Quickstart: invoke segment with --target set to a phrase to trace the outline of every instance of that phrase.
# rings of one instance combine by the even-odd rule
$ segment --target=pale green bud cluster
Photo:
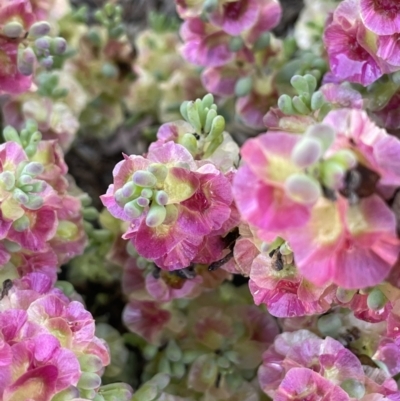
[[[341,149],[328,158],[324,158],[324,154],[330,147],[335,139],[335,132],[332,127],[322,124],[317,124],[308,128],[303,136],[293,149],[291,156],[291,161],[303,171],[293,174],[286,179],[285,184],[286,191],[291,198],[297,202],[306,204],[315,202],[322,195],[322,190],[321,185],[325,188],[333,190],[339,190],[343,187],[345,178],[347,171],[355,166],[357,162],[356,157],[352,151],[347,149]]]
[[[46,72],[41,72],[36,78],[37,83],[39,88],[38,92],[41,96],[55,99],[59,99],[64,97],[68,95],[68,89],[64,88],[58,88],[59,81],[59,77],[55,74]]]
[[[97,10],[95,13],[95,17],[97,21],[107,28],[110,37],[114,39],[118,38],[125,33],[125,27],[122,21],[123,7],[110,2],[104,5],[103,9]]]
[[[170,379],[169,375],[162,373],[158,373],[160,374],[155,375],[152,379],[148,381],[137,390],[132,397],[132,401],[153,401],[158,399],[162,392],[168,385],[170,383]]]
[[[162,164],[157,163],[153,163],[145,170],[138,170],[133,174],[131,179],[121,188],[115,192],[115,198],[118,204],[123,207],[126,214],[133,219],[140,217],[147,207],[148,211],[146,218],[146,224],[150,227],[156,227],[162,224],[167,218],[169,196],[165,191],[161,189],[168,173],[167,167]]]
[[[6,126],[3,130],[3,136],[6,141],[12,141],[17,143],[22,146],[26,153],[28,157],[32,157],[36,153],[38,144],[42,138],[42,136],[38,129],[37,123],[33,120],[28,120],[25,127],[18,133],[16,129],[10,126]]]
[[[204,153],[203,157],[209,157],[223,141],[223,133],[225,129],[225,118],[217,114],[217,106],[214,102],[214,98],[211,94],[207,94],[201,99],[196,99],[196,101],[187,101],[183,102],[180,108],[180,111],[185,120],[191,124],[194,130],[194,133],[186,133],[179,141],[179,143],[186,147],[192,154],[197,154],[201,149],[199,148],[203,147]],[[192,134],[197,134],[197,138]]]
[[[316,91],[317,85],[317,81],[315,77],[310,74],[303,75],[305,76],[296,75],[292,77],[290,83],[297,93],[298,94],[292,97],[286,94],[281,95],[278,101],[278,107],[285,115],[309,115],[317,111],[318,111],[318,117],[321,121],[331,109],[330,104],[326,102],[321,91]]]

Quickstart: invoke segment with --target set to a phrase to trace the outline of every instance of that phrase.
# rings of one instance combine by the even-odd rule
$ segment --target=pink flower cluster
[[[327,296],[328,305],[332,297],[324,291],[332,284],[349,289],[369,287],[379,284],[387,278],[399,255],[400,242],[397,237],[395,215],[385,202],[400,183],[400,168],[398,156],[400,152],[400,140],[375,125],[364,111],[353,109],[341,109],[330,112],[323,122],[310,127],[302,137],[283,132],[271,132],[247,141],[241,151],[244,165],[240,167],[234,179],[233,190],[236,202],[243,219],[255,229],[257,237],[271,245],[276,237],[281,237],[288,241],[289,254],[293,251],[294,264],[281,258],[280,268],[267,257],[260,255],[254,261],[250,270],[250,285],[257,304],[263,301],[270,306],[273,299],[279,300],[281,292],[293,294],[297,303],[304,299],[297,291],[298,283],[306,280],[309,295],[314,292],[314,296],[307,299],[320,302]],[[294,265],[303,278],[297,279],[295,288],[291,278],[291,288],[285,288],[283,276],[297,277],[292,271]],[[295,314],[299,309],[292,305],[287,313]],[[318,308],[312,309],[307,314],[318,312]],[[280,285],[273,284],[277,279]]]
[[[32,271],[40,271],[48,275],[54,283],[57,278],[57,267],[83,252],[86,242],[86,235],[84,231],[80,200],[69,193],[73,187],[67,179],[67,167],[63,159],[63,155],[56,141],[42,141],[36,125],[31,125],[23,130],[20,137],[12,127],[5,128],[5,136],[9,140],[0,146],[0,232],[0,273],[3,269],[7,277],[20,277]]]
[[[65,391],[74,399],[80,396],[92,399],[96,393],[101,383],[100,375],[109,361],[109,352],[105,342],[94,335],[95,326],[93,318],[80,302],[70,300],[59,290],[52,287],[52,282],[46,275],[39,273],[30,273],[21,279],[5,282],[0,301],[0,398],[5,401],[10,400],[31,400],[51,401],[56,394]]]
[[[31,77],[36,63],[40,60],[40,63],[46,68],[51,67],[53,61],[52,54],[62,54],[66,48],[66,43],[64,39],[60,38],[51,39],[48,35],[50,31],[50,25],[46,22],[38,21],[30,0],[0,0],[0,51],[1,57],[0,80],[0,93],[7,93],[16,94],[25,92],[31,87],[32,81]]]
[[[225,246],[221,236],[230,231],[237,223],[236,215],[232,216],[233,200],[231,189],[231,174],[224,174],[216,168],[214,164],[204,161],[196,161],[188,150],[183,146],[171,141],[151,147],[146,157],[138,156],[126,156],[113,170],[114,182],[109,188],[106,195],[101,196],[103,203],[114,217],[130,223],[123,237],[130,240],[141,257],[154,261],[161,269],[172,270],[181,269],[189,266],[193,263],[202,263],[209,264],[222,257],[222,252]]]
[[[345,80],[366,86],[374,82],[383,75],[400,70],[399,46],[400,24],[400,5],[397,1],[385,0],[345,0],[339,4],[327,24],[324,35],[324,39],[329,58],[331,69],[336,78],[341,81]]]
[[[275,89],[271,84],[271,76],[260,73],[268,61],[280,51],[280,47],[271,36],[270,32],[279,22],[281,15],[281,6],[277,0],[240,0],[230,1],[220,0],[192,2],[181,0],[177,0],[177,11],[184,20],[181,29],[181,36],[184,42],[182,53],[185,59],[194,64],[206,67],[202,73],[202,82],[207,91],[220,96],[226,97],[236,95],[240,96],[236,104],[236,111],[246,123],[250,126],[259,128],[263,126],[262,117],[275,102]]]

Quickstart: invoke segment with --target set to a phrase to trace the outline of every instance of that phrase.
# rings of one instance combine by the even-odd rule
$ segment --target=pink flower
[[[109,356],[107,347],[103,342],[94,336],[94,321],[90,313],[86,311],[81,303],[69,300],[60,290],[51,288],[52,281],[45,275],[40,273],[29,273],[22,279],[13,281],[13,285],[0,301],[0,373],[0,397],[6,399],[39,399],[45,401],[50,401],[54,395],[67,388],[79,386],[78,382],[86,368],[84,364],[80,366],[79,359],[83,356],[97,359],[97,369],[91,370],[92,374],[101,374],[104,366],[109,363]]]
[[[284,264],[281,269],[272,258],[263,254],[259,254],[254,260],[251,266],[249,287],[256,305],[265,304],[272,315],[278,317],[294,317],[322,313],[330,308],[333,298],[333,290],[327,286],[317,287],[310,282],[301,277],[292,264]]]
[[[361,199],[358,204],[350,206],[341,196],[335,203],[322,198],[317,205],[313,208],[309,222],[300,229],[288,231],[288,239],[295,256],[296,265],[304,277],[317,285],[322,285],[332,282],[344,288],[362,288],[378,284],[387,277],[398,256],[400,245],[396,235],[396,225],[394,215],[384,202],[376,194],[367,198]]]
[[[272,132],[249,140],[244,144],[241,150],[242,157],[245,163],[238,171],[234,179],[233,192],[237,206],[244,220],[256,228],[272,232],[278,232],[293,227],[303,226],[309,218],[312,204],[305,204],[294,201],[286,193],[284,183],[294,173],[300,172],[300,169],[291,162],[290,156],[300,137],[282,132]]]
[[[114,168],[114,182],[102,198],[103,203],[114,217],[131,222],[130,227],[123,236],[124,239],[130,239],[141,256],[154,261],[160,267],[167,270],[181,269],[189,266],[195,259],[204,243],[204,236],[222,235],[231,230],[235,223],[230,220],[232,212],[232,199],[230,178],[225,177],[213,164],[205,162],[195,162],[191,154],[183,146],[170,142],[151,147],[146,158],[138,156],[129,156]],[[161,193],[162,198],[151,198]],[[147,180],[141,184],[145,186],[140,186],[140,180]],[[150,195],[145,199],[146,192]]]
[[[376,58],[366,46],[366,33],[365,28],[359,18],[359,4],[358,0],[345,0],[337,7],[328,23],[324,33],[324,41],[328,53],[331,69],[335,76],[341,80],[347,80],[355,83],[359,83],[365,86],[370,84],[382,76],[384,72],[376,60]]]
[[[379,35],[391,35],[396,33],[400,33],[400,5],[397,1],[383,0],[360,0],[360,9],[361,17],[365,26],[373,32]]]
[[[383,189],[397,187],[400,185],[400,161],[397,156],[400,151],[400,140],[394,136],[388,134],[385,130],[380,128],[373,122],[369,118],[365,111],[353,109],[343,109],[330,112],[324,120],[324,123],[332,126],[336,132],[336,138],[330,149],[333,151],[344,148],[353,150],[357,157],[359,163],[379,174],[379,186]]]

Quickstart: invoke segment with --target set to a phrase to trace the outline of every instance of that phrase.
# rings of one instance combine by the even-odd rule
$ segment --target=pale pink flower
[[[373,32],[379,35],[391,35],[396,33],[400,33],[400,5],[398,2],[389,0],[359,0],[361,17],[366,27]]]

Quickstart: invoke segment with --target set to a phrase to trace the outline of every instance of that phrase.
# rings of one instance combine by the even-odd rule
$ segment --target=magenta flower
[[[359,0],[361,17],[366,27],[373,32],[379,35],[391,35],[396,33],[400,33],[400,5],[397,1],[383,0]]]
[[[400,186],[400,162],[397,156],[400,151],[400,140],[394,136],[388,134],[385,130],[380,128],[373,122],[369,118],[365,111],[352,109],[343,109],[330,112],[324,120],[324,123],[332,126],[336,132],[336,138],[330,149],[334,151],[345,148],[353,150],[358,157],[358,162],[368,168],[376,172],[380,177],[378,183],[379,188],[384,189],[390,189]]]
[[[188,61],[194,64],[209,67],[216,67],[224,65],[231,61],[235,58],[235,53],[229,49],[229,42],[230,36],[226,33],[206,23],[199,18],[187,19],[182,25],[181,30],[181,36],[184,42],[182,49],[183,57]]]
[[[59,392],[69,387],[79,387],[78,382],[86,373],[88,366],[78,359],[84,356],[97,362],[92,366],[91,375],[101,374],[103,369],[109,362],[108,349],[104,343],[94,336],[94,321],[90,313],[86,311],[81,303],[69,300],[60,290],[51,288],[52,281],[45,275],[40,273],[29,273],[22,279],[16,280],[0,302],[0,353],[1,357],[0,370],[0,398],[5,399],[33,399],[49,401]]]
[[[114,168],[114,182],[102,198],[103,203],[113,216],[132,223],[123,238],[131,240],[136,250],[142,257],[152,260],[160,267],[167,270],[174,270],[188,267],[199,252],[206,235],[221,235],[233,228],[235,223],[227,226],[226,222],[230,221],[232,198],[230,180],[211,164],[206,162],[195,162],[191,154],[182,146],[169,141],[163,145],[151,147],[147,157],[133,156],[127,157]],[[207,262],[212,263],[215,259]]]
[[[379,196],[374,195],[367,198],[361,199],[358,204],[350,206],[343,198],[339,198],[336,203],[323,199],[313,208],[309,222],[300,229],[288,231],[288,239],[295,256],[295,262],[302,275],[316,285],[322,285],[332,282],[344,288],[360,288],[377,285],[386,278],[397,259],[400,248],[400,244],[396,234],[396,223],[393,213]]]
[[[272,132],[249,140],[244,144],[241,150],[242,157],[245,163],[238,171],[234,179],[233,191],[236,203],[243,219],[251,225],[259,229],[277,233],[292,227],[299,227],[304,225],[310,217],[310,212],[314,201],[308,202],[298,202],[288,195],[285,189],[285,182],[293,174],[300,173],[301,169],[294,164],[290,159],[292,151],[300,138],[291,134],[280,132]]]
[[[254,261],[251,266],[249,287],[256,305],[265,304],[272,315],[278,317],[295,317],[326,312],[330,307],[334,297],[334,288],[327,285],[320,287],[315,286],[310,282],[306,280],[297,272],[295,267],[291,264],[286,265],[281,269],[277,267],[271,257],[261,254],[254,259]]]
[[[382,76],[384,72],[378,63],[375,56],[366,46],[366,31],[359,17],[359,4],[358,0],[344,0],[337,8],[334,12],[332,17],[328,23],[324,33],[324,41],[328,53],[331,69],[335,76],[341,80],[347,80],[355,83],[359,83],[365,86],[370,84]]]

